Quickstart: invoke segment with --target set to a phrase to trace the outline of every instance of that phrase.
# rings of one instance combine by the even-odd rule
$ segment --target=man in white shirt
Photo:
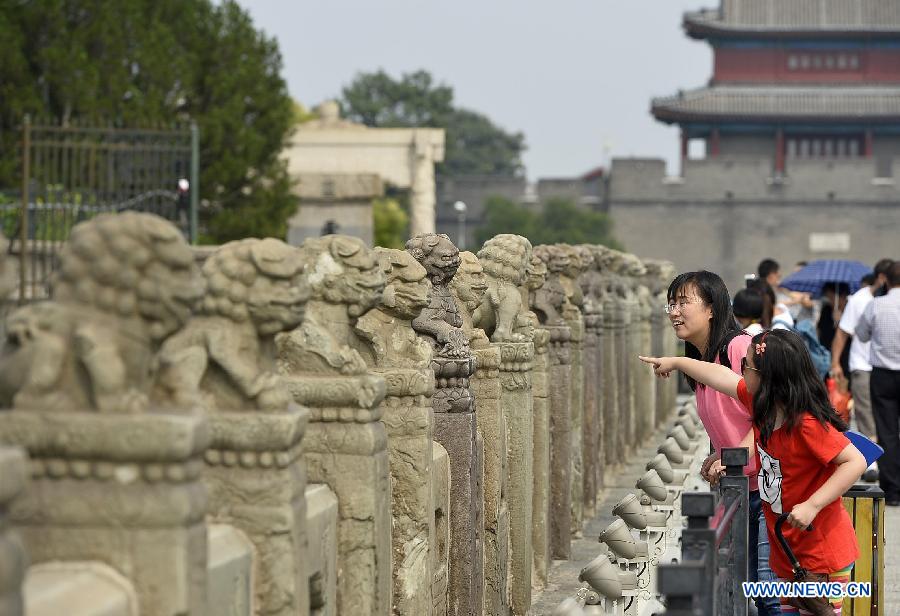
[[[879,483],[885,494],[885,503],[889,506],[900,506],[900,261],[893,263],[888,272],[887,279],[890,289],[885,296],[876,298],[868,304],[860,319],[855,332],[858,340],[871,341],[870,361],[873,368],[870,380],[872,407],[879,443],[884,448],[884,454],[879,460]]]
[[[850,348],[849,363],[854,414],[858,431],[871,439],[876,440],[876,432],[870,398],[870,377],[872,370],[870,359],[870,343],[859,340],[855,335],[856,328],[867,305],[873,301],[875,292],[886,283],[888,271],[893,262],[889,259],[881,259],[874,267],[874,281],[871,285],[862,287],[850,297],[845,308],[832,344],[832,358],[831,375],[836,378],[844,376],[840,360],[848,339],[853,337]]]

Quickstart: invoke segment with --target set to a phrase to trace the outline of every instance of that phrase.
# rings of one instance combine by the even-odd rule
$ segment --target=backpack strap
[[[747,331],[742,329],[743,330],[735,330],[731,331],[727,334],[721,347],[718,352],[718,358],[721,365],[729,367],[734,372],[734,367],[731,362],[728,353],[729,346],[733,339],[739,336],[744,335],[751,336]]]

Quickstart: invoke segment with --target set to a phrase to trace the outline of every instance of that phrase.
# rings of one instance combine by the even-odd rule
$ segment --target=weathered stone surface
[[[338,503],[335,495],[325,484],[313,484],[306,487],[305,498],[307,509],[307,569],[309,576],[309,594],[310,612],[319,616],[337,616],[337,599],[338,545]]]
[[[531,341],[533,334],[533,325],[529,316],[528,304],[523,299],[520,288],[525,285],[532,254],[532,246],[526,237],[510,234],[500,234],[487,241],[478,252],[477,257],[483,268],[487,282],[487,289],[482,300],[475,311],[474,320],[476,326],[484,330],[492,342],[522,342]]]
[[[669,284],[676,274],[675,266],[667,261],[646,259],[644,262],[647,269],[647,275],[645,279],[651,292],[653,308],[651,319],[653,331],[652,337],[653,341],[652,345],[654,356],[672,356],[677,354],[677,340],[671,330],[669,319],[661,308],[667,303],[666,292]],[[657,425],[664,423],[669,415],[674,411],[678,379],[673,378],[662,381],[656,381],[656,419]]]
[[[176,226],[156,216],[133,212],[103,216],[76,225],[60,254],[60,267],[52,287],[53,300],[24,306],[11,313],[7,320],[7,341],[0,353],[0,408],[8,407],[67,411],[72,409],[132,413],[146,410],[155,375],[154,356],[162,342],[186,322],[204,289],[191,251]]]
[[[12,616],[23,616],[24,607],[21,587],[24,579],[28,558],[18,533],[8,523],[6,513],[10,502],[20,494],[26,485],[27,458],[21,449],[8,447],[0,447],[0,561],[3,565],[0,569],[0,614]]]
[[[533,438],[532,366],[534,359],[534,344],[529,341],[500,343],[501,358],[500,375],[502,388],[501,403],[507,430],[506,454],[507,462],[507,490],[506,497],[509,513],[509,542],[508,573],[511,614],[525,616],[531,609],[533,499]]]
[[[162,369],[158,385],[159,393],[175,408],[201,408],[216,412],[258,409],[280,412],[287,408],[290,396],[283,379],[276,371],[275,335],[301,325],[310,291],[303,275],[304,264],[298,250],[270,237],[264,240],[246,239],[225,244],[206,259],[202,268],[207,290],[199,312],[186,327],[165,342],[161,354]]]
[[[550,336],[550,386],[549,390],[550,412],[549,428],[550,440],[550,529],[551,554],[554,559],[569,559],[571,552],[571,455],[572,440],[571,435],[572,414],[570,409],[571,401],[570,341],[571,331],[567,325],[547,326]]]
[[[433,443],[432,478],[431,482],[435,536],[434,548],[430,553],[433,577],[432,592],[434,616],[446,616],[448,609],[448,596],[450,541],[450,461],[446,450],[440,443]]]
[[[584,372],[583,360],[584,326],[581,310],[583,303],[583,296],[577,280],[583,270],[581,255],[571,246],[564,244],[557,244],[549,248],[547,264],[549,277],[557,279],[567,298],[562,306],[562,315],[571,332],[569,340],[570,402],[570,437],[572,441],[569,451],[571,469],[570,482],[571,533],[576,537],[581,536],[584,507],[584,463],[582,443],[584,410]]]
[[[632,281],[637,314],[635,342],[632,358],[632,369],[635,373],[636,393],[635,403],[638,415],[638,425],[639,441],[642,443],[652,436],[656,421],[656,376],[636,357],[652,350],[652,341],[651,318],[653,313],[651,292],[646,283],[647,270],[642,261],[630,254],[629,264],[627,272]]]
[[[284,377],[276,372],[275,336],[301,324],[310,290],[303,276],[304,264],[299,251],[276,239],[247,239],[226,244],[208,257],[202,267],[208,290],[199,312],[185,328],[167,340],[160,354],[161,373],[157,385],[157,399],[175,408],[200,408],[210,412],[212,443],[204,455],[207,466],[203,477],[209,492],[209,520],[238,528],[254,544],[257,560],[254,588],[256,611],[265,615],[280,616],[308,610],[308,584],[304,552],[306,541],[305,487],[306,471],[300,448],[308,412],[292,403]]]
[[[432,589],[433,583],[432,552],[437,549],[434,524],[434,504],[432,499],[433,425],[431,404],[434,376],[431,366],[432,349],[428,342],[418,337],[410,324],[430,302],[431,284],[423,267],[406,251],[377,248],[375,254],[388,280],[380,304],[357,320],[356,331],[369,345],[359,350],[373,372],[384,377],[387,385],[387,395],[382,405],[382,419],[387,431],[391,474],[393,614],[426,616],[433,611]]]
[[[532,538],[533,554],[532,585],[533,589],[542,589],[546,584],[551,561],[550,548],[550,510],[549,506],[550,492],[550,434],[549,369],[550,365],[549,352],[550,333],[545,329],[540,328],[535,331],[534,341],[535,351],[532,376],[533,416],[532,467],[533,481],[532,508]]]
[[[448,615],[459,616],[479,613],[483,605],[483,584],[484,576],[483,563],[484,543],[482,511],[483,495],[481,481],[483,470],[483,443],[477,431],[475,413],[435,413],[435,440],[446,449],[450,462],[449,569],[448,584]]]
[[[406,249],[425,269],[432,284],[431,303],[412,321],[413,329],[433,346],[432,368],[436,379],[436,388],[432,400],[435,424],[434,439],[446,449],[450,459],[451,482],[448,614],[458,616],[478,613],[483,607],[483,487],[483,442],[478,432],[475,412],[475,399],[469,381],[476,369],[476,359],[470,350],[468,333],[463,329],[463,317],[449,286],[461,264],[460,253],[446,235],[427,233],[415,237],[407,242]]]
[[[208,546],[209,550],[207,588],[207,609],[209,614],[251,614],[254,605],[253,570],[255,545],[241,530],[226,524],[209,524],[208,529]]]
[[[621,382],[619,378],[619,367],[618,354],[621,343],[620,337],[623,324],[618,309],[618,303],[615,299],[612,276],[604,275],[606,292],[603,301],[603,315],[602,326],[604,332],[602,338],[603,347],[602,351],[604,359],[601,368],[603,372],[603,401],[605,431],[603,435],[606,467],[604,472],[607,478],[622,461],[625,428],[623,424],[620,404]],[[608,262],[603,260],[604,272],[608,271]]]
[[[206,602],[206,494],[200,479],[203,467],[202,456],[209,443],[209,428],[204,418],[157,413],[132,416],[121,414],[113,416],[91,412],[10,411],[0,414],[0,442],[20,444],[29,451],[32,480],[27,490],[10,506],[9,517],[20,531],[32,563],[53,561],[101,561],[129,578],[135,587],[141,614],[168,616],[203,612]],[[118,443],[135,448],[136,456],[104,455],[102,443]],[[87,448],[77,436],[91,434]]]
[[[606,290],[602,270],[602,256],[607,249],[603,246],[583,245],[578,248],[591,254],[590,266],[579,279],[584,298],[585,340],[585,406],[590,412],[586,415],[593,418],[593,425],[589,428],[585,421],[585,432],[591,436],[585,439],[585,448],[593,448],[593,453],[585,456],[592,461],[592,473],[586,473],[585,489],[587,494],[594,494],[594,501],[586,500],[586,517],[592,506],[595,515],[598,494],[603,487],[607,455],[605,441],[607,432],[615,428],[608,424],[606,402],[607,393],[603,379],[604,363],[613,359],[604,354],[604,346],[603,307],[606,296]]]
[[[29,453],[32,483],[9,508],[9,519],[19,528],[32,562],[65,561],[100,561],[132,580],[141,615],[169,616],[206,611],[206,493],[200,479],[203,467],[202,456],[211,439],[207,420],[178,408],[176,413],[148,412],[156,378],[160,345],[186,322],[202,294],[203,285],[191,251],[178,229],[161,218],[129,211],[95,218],[76,226],[60,254],[59,270],[52,287],[53,300],[20,308],[8,318],[8,335],[0,356],[0,406],[17,409],[0,414],[0,443],[20,445]]]
[[[390,478],[385,427],[380,421],[385,387],[384,378],[370,372],[358,349],[367,344],[356,329],[357,319],[380,302],[386,278],[372,251],[356,238],[337,235],[306,240],[300,250],[311,292],[302,326],[277,338],[279,366],[295,402],[309,407],[310,419],[302,446],[310,483],[326,483],[338,498],[338,542],[337,613],[357,611],[375,615],[389,614],[391,601],[390,506]]]
[[[63,613],[69,616],[139,616],[138,601],[131,583],[122,575],[106,565],[95,562],[49,562],[29,567],[24,587],[28,616],[58,616]],[[0,613],[7,614],[0,609]]]
[[[531,373],[533,357],[533,340],[537,318],[528,308],[526,284],[532,257],[532,246],[526,238],[511,234],[500,234],[488,240],[478,252],[478,260],[483,268],[487,282],[487,291],[475,311],[474,324],[483,329],[500,353],[499,377],[501,386],[500,403],[502,414],[501,428],[506,436],[500,440],[504,448],[497,453],[498,468],[505,469],[506,477],[501,479],[500,510],[497,527],[497,543],[500,565],[499,575],[507,580],[507,588],[500,586],[501,605],[486,613],[506,613],[507,607],[502,598],[508,593],[510,610],[514,614],[526,614],[530,609],[532,553],[532,504],[533,480],[531,471],[533,418],[532,411]],[[491,455],[486,444],[486,489],[489,483]],[[507,559],[503,562],[504,530],[509,527]],[[490,442],[489,435],[483,431],[486,443]]]

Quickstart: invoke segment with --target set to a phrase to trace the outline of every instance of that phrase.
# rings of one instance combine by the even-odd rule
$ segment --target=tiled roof
[[[809,86],[795,87],[754,85],[750,86],[715,86],[682,92],[675,96],[653,99],[651,106],[652,114],[661,121],[672,122],[703,119],[725,119],[759,121],[778,119],[792,119],[814,121],[848,120],[875,121],[900,121],[900,87],[861,87]]]
[[[690,32],[741,32],[778,33],[797,32],[822,33],[835,32],[844,33],[853,32],[900,33],[900,1],[896,0],[721,0],[721,8],[684,13],[685,28]]]

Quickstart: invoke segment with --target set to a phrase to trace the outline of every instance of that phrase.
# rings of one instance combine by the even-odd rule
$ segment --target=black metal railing
[[[176,224],[190,240],[195,240],[198,178],[198,133],[195,125],[178,128],[130,128],[60,125],[49,122],[32,123],[26,116],[22,123],[20,150],[20,186],[0,186],[0,228],[10,241],[9,252],[18,261],[19,277],[18,302],[28,302],[46,297],[50,276],[57,266],[58,252],[74,225],[99,214],[135,210],[159,215]]]
[[[748,450],[740,448],[722,450],[721,459],[727,473],[720,479],[718,492],[686,492],[682,494],[682,515],[687,518],[687,527],[682,530],[682,561],[677,564],[662,564],[659,569],[658,590],[666,599],[667,615],[747,616],[749,605],[742,586],[748,577],[749,484],[743,470],[748,462]]]

